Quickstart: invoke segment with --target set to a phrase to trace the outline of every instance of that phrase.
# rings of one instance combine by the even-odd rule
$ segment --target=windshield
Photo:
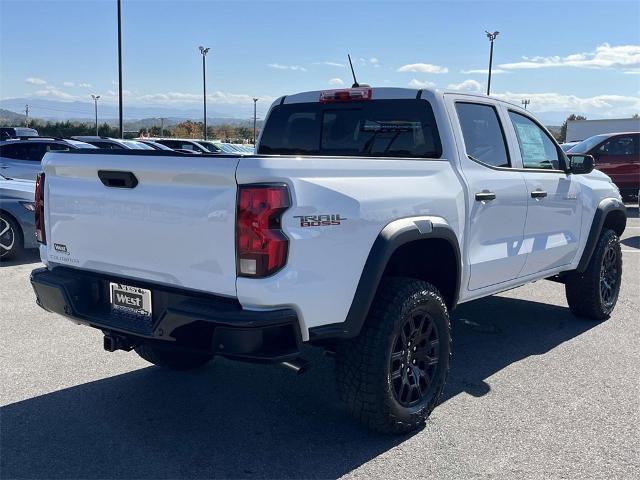
[[[276,106],[272,111],[265,126],[258,150],[259,154],[293,154],[339,156],[371,156],[437,158],[441,157],[441,144],[431,105],[426,100],[408,99],[396,99],[341,103],[302,103]]]
[[[222,144],[218,144],[219,147],[223,152],[228,153],[237,153],[230,145],[225,143],[220,143]]]
[[[93,145],[82,141],[72,140],[67,139],[66,142],[78,148],[89,149],[96,149],[99,148]]]
[[[597,135],[588,138],[578,143],[567,151],[570,153],[586,153],[590,150],[608,137],[607,135]]]
[[[167,146],[160,143],[151,141],[146,141],[148,142],[141,142],[143,143],[150,146],[155,149],[168,151],[172,151],[174,150]]]
[[[133,149],[150,150],[155,150],[150,146],[137,141],[131,140],[121,140],[122,143],[129,147]]]

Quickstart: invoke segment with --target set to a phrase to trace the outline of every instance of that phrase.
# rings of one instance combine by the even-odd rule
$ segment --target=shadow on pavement
[[[621,243],[626,246],[631,248],[640,249],[640,236],[633,236],[621,240]]]
[[[15,266],[34,263],[38,263],[41,261],[38,249],[27,249],[22,252],[17,258],[9,260],[4,260],[0,261],[0,267],[4,267]]]
[[[343,475],[404,441],[408,437],[384,437],[369,432],[352,421],[342,409],[334,392],[333,361],[314,349],[308,355],[315,366],[300,378],[277,366],[261,366],[217,360],[208,367],[197,372],[175,373],[151,367],[62,390],[9,405],[1,409],[1,470],[5,478],[333,478]],[[485,379],[511,364],[529,356],[542,354],[590,329],[595,324],[574,319],[567,308],[501,297],[492,297],[460,306],[452,325],[454,338],[453,363],[443,402],[464,391],[478,397],[490,391]]]

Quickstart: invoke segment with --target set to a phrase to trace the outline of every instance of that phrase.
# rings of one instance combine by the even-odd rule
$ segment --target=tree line
[[[140,128],[133,130],[128,129],[125,123],[125,138],[134,138],[139,136],[150,137],[203,138],[203,122],[196,122],[189,120],[177,124],[165,127],[161,130],[160,126],[154,126],[147,128]],[[85,135],[96,135],[95,123],[64,121],[45,121],[34,119],[29,122],[29,127],[37,129],[40,136],[67,137]],[[207,127],[207,138],[219,140],[231,143],[253,143],[253,128],[245,125],[224,124]],[[109,137],[119,137],[119,128],[102,122],[98,127],[98,135]],[[257,128],[256,135],[260,134]]]

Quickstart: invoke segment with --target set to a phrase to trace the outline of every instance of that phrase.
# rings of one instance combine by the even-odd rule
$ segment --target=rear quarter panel
[[[263,157],[242,158],[237,170],[238,184],[270,182],[286,183],[289,187],[293,206],[283,216],[283,229],[290,240],[288,262],[284,269],[265,279],[237,278],[237,297],[245,308],[259,309],[284,306],[296,309],[300,317],[304,340],[308,339],[308,328],[345,320],[370,249],[381,230],[391,221],[402,218],[429,215],[444,218],[460,239],[464,225],[464,196],[459,177],[449,160],[325,157]],[[340,215],[340,225],[304,227],[299,217],[313,215]]]

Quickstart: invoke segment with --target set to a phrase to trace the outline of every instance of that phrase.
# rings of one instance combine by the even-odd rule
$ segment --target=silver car
[[[21,179],[25,179],[35,181],[36,176],[41,170],[41,160],[48,151],[67,151],[73,149],[89,148],[93,149],[97,148],[92,145],[80,141],[49,137],[23,137],[20,139],[12,139],[0,142],[0,173],[6,177]]]
[[[25,249],[38,247],[35,232],[35,181],[13,179],[0,175],[0,262],[18,256]]]

